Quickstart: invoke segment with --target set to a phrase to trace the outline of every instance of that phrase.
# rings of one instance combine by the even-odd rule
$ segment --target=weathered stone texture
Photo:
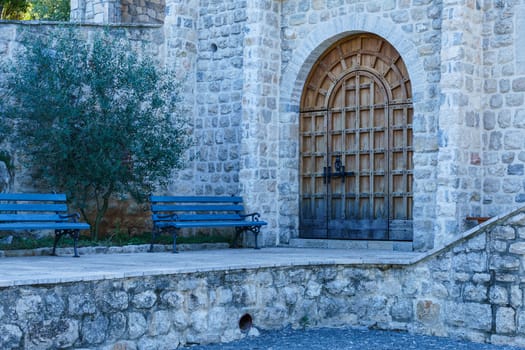
[[[186,77],[182,83],[185,105],[193,126],[195,145],[187,154],[187,168],[174,174],[172,183],[166,191],[175,194],[244,195],[249,209],[258,210],[269,224],[263,232],[261,245],[285,244],[298,236],[300,200],[298,114],[304,84],[315,62],[331,44],[344,36],[357,32],[371,32],[388,40],[400,54],[409,72],[413,98],[414,196],[414,248],[422,251],[444,245],[467,228],[466,215],[495,216],[514,209],[525,203],[525,157],[522,133],[525,126],[525,49],[522,38],[525,34],[524,5],[518,1],[411,1],[267,0],[261,1],[161,0],[72,0],[72,19],[101,24],[126,22],[137,23],[164,23],[161,29],[151,26],[128,26],[126,32],[169,66],[175,68],[178,77]],[[0,31],[0,56],[10,56],[17,45],[18,25],[5,23]],[[20,183],[21,177],[15,177],[14,189],[26,189]],[[94,31],[101,29],[88,25],[81,30]]]
[[[509,217],[472,233],[471,237],[411,266],[326,265],[322,266],[280,267],[187,273],[124,279],[0,288],[0,314],[2,318],[0,345],[1,349],[47,349],[62,348],[107,349],[123,347],[130,349],[177,347],[186,344],[230,341],[245,336],[239,328],[239,318],[250,313],[256,328],[273,329],[288,326],[367,326],[462,338],[475,341],[502,344],[519,344],[525,337],[522,279],[524,266],[520,263],[525,237],[514,234],[523,227],[524,211],[518,211]],[[514,248],[504,251],[494,250],[496,240]]]
[[[156,0],[71,0],[71,13],[70,17],[72,21],[79,22],[88,22],[101,24],[120,23],[163,23],[165,15],[165,0]]]

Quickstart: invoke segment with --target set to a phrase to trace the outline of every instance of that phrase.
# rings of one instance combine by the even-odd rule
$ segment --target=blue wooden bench
[[[88,230],[91,226],[86,223],[76,222],[80,217],[79,213],[68,214],[65,194],[34,194],[12,193],[0,193],[0,231],[54,230],[55,235],[52,255],[56,255],[56,247],[61,237],[65,235],[71,236],[74,241],[74,256],[79,257],[77,246],[79,234],[79,230]]]
[[[244,214],[244,208],[241,197],[215,196],[150,196],[153,226],[152,235],[152,241],[150,247],[151,252],[157,236],[164,231],[170,232],[173,236],[173,252],[176,253],[176,242],[177,230],[185,228],[213,228],[234,227],[236,231],[235,242],[242,233],[249,230],[255,234],[255,248],[259,250],[258,241],[258,236],[261,226],[267,225],[267,223],[259,220],[259,213]]]

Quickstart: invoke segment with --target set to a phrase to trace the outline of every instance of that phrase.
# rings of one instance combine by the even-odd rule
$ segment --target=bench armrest
[[[73,219],[70,221],[74,222],[78,222],[76,221],[80,219],[80,214],[78,213],[73,213],[69,214],[59,214],[59,217],[64,219],[66,218]]]
[[[247,217],[251,217],[251,221],[259,221],[260,215],[258,212],[254,212],[254,213],[240,215],[240,217],[247,218]]]

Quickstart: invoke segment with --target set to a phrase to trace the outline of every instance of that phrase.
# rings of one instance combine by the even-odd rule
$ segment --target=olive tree
[[[107,32],[96,36],[90,44],[72,30],[63,29],[43,35],[26,35],[25,50],[18,53],[9,68],[8,79],[9,105],[1,108],[15,123],[16,142],[30,160],[31,167],[39,179],[45,180],[49,186],[67,194],[92,226],[92,238],[97,240],[99,225],[114,194],[130,194],[140,201],[159,185],[167,182],[174,169],[181,166],[184,153],[190,142],[187,120],[180,107],[178,83],[171,72],[158,66],[152,57],[138,55],[127,41]],[[89,214],[95,212],[94,218]]]

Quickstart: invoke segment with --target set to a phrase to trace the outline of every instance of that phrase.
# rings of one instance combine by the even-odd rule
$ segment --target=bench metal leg
[[[243,228],[237,227],[236,226],[235,231],[236,231],[233,243],[233,248],[237,248],[238,246],[239,238],[240,238],[242,233],[244,230]]]
[[[151,233],[152,237],[151,238],[150,248],[149,248],[148,252],[153,252],[153,248],[156,238],[158,231],[158,229],[156,228],[154,228]]]
[[[52,251],[51,255],[54,256],[56,256],[56,247],[62,235],[63,234],[59,233],[59,230],[55,230],[54,242]]]
[[[157,237],[158,236],[163,232],[161,231],[165,231],[167,229],[161,229],[155,228],[152,232],[152,239],[150,245],[149,252],[153,252],[153,247]],[[178,253],[176,247],[176,241],[177,233],[177,229],[171,229],[171,233],[173,237],[173,253]]]
[[[78,247],[79,231],[80,230],[55,230],[55,234],[53,247],[51,255],[56,257],[56,248],[59,241],[64,235],[68,235],[73,238],[74,242],[74,257],[80,257],[77,247]]]
[[[255,248],[253,249],[261,249],[258,245],[258,240],[259,230],[255,231],[254,230],[255,238]]]
[[[250,231],[254,233],[255,239],[255,245],[254,249],[261,249],[258,244],[258,236],[260,232],[260,227],[258,226],[252,226],[250,227],[236,227],[236,232],[234,240],[233,247],[235,248],[237,247],[237,243],[239,238],[243,232]]]
[[[79,231],[80,230],[75,230],[69,234],[73,237],[74,243],[74,257],[80,257],[77,247],[78,247]]]
[[[173,253],[178,253],[177,249],[176,248],[177,229],[173,229],[172,231],[173,241]]]

